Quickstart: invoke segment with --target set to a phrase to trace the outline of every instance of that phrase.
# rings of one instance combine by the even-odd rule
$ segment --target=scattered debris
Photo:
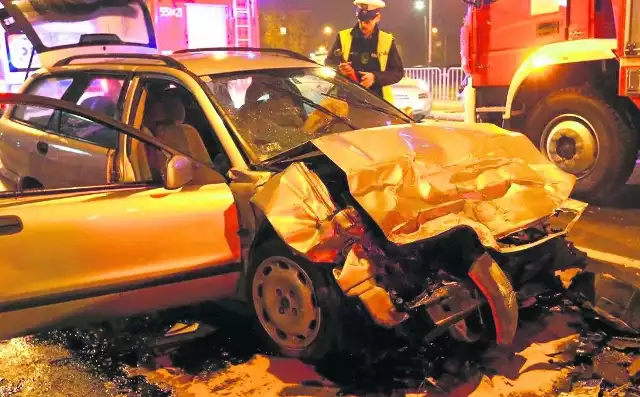
[[[602,379],[591,379],[589,380],[579,381],[573,384],[571,392],[564,392],[559,394],[558,397],[598,397],[600,393],[601,389]]]
[[[582,308],[593,312],[607,323],[621,332],[629,334],[640,334],[640,295],[636,287],[623,280],[618,279],[608,274],[585,272],[575,277],[568,292],[581,304]]]
[[[608,382],[617,386],[619,386],[629,382],[630,378],[629,373],[627,369],[633,360],[630,357],[621,352],[613,350],[604,350],[604,351],[595,357],[594,356],[593,363],[594,373],[601,377]]]
[[[604,341],[604,335],[597,333],[593,333],[589,332],[584,334],[580,336],[576,352],[576,357],[577,361],[581,361],[583,359],[590,359],[596,352],[599,348],[599,345]]]
[[[215,328],[205,324],[197,322],[193,322],[189,324],[180,322],[173,325],[163,336],[156,338],[152,345],[155,349],[168,349],[176,347],[193,340],[204,337],[214,332]]]
[[[23,388],[23,381],[13,384],[3,385],[5,384],[0,384],[0,396],[3,397],[8,397],[21,393],[21,392]],[[1,382],[4,383],[6,382]]]
[[[629,367],[628,369],[629,375],[632,378],[636,378],[640,373],[640,356],[637,356],[633,361]]]
[[[620,281],[592,274],[586,276],[573,274],[572,295],[550,290],[542,284],[533,282],[518,291],[520,301],[527,301],[527,308],[521,311],[519,322],[540,324],[541,329],[553,339],[547,319],[557,319],[560,312],[569,312],[571,341],[555,350],[541,352],[545,368],[550,371],[562,368],[569,384],[557,388],[561,397],[640,397],[640,338],[634,338],[623,332],[640,325],[634,314],[635,291],[618,288]],[[154,363],[171,376],[177,367],[184,376],[196,376],[203,371],[216,371],[252,357],[259,347],[246,342],[253,339],[247,335],[230,335],[225,327],[218,329],[185,318],[205,318],[181,310],[176,317],[130,319],[124,330],[114,333],[99,329],[86,333],[75,331],[60,331],[54,339],[70,341],[74,355],[90,362],[89,367],[110,374],[106,377],[113,380],[114,393],[147,390],[153,395],[167,395],[164,390],[145,383],[144,377],[131,373],[120,376],[122,364],[147,366]],[[491,378],[494,374],[481,357],[487,350],[482,338],[477,338],[481,343],[473,345],[459,343],[454,334],[446,333],[434,343],[418,338],[407,338],[403,328],[367,330],[360,328],[363,322],[356,316],[345,316],[345,327],[352,330],[356,340],[354,350],[362,352],[339,363],[330,359],[326,368],[316,368],[318,372],[339,386],[344,393],[380,392],[387,395],[398,388],[425,391],[447,392],[477,376]],[[501,382],[510,386],[522,373],[523,359],[514,350],[507,364],[514,371]],[[0,396],[20,393],[20,385],[7,385],[0,379]],[[471,335],[471,330],[481,335],[483,328],[469,321],[467,334]],[[238,334],[243,327],[233,326],[230,332]],[[209,316],[221,324],[227,322],[217,316]],[[623,327],[612,317],[622,319]],[[581,333],[576,339],[574,329]],[[599,321],[589,321],[596,315]],[[414,325],[407,321],[406,327]]]
[[[607,343],[607,345],[617,350],[623,351],[631,349],[640,349],[640,338],[618,337],[613,337]]]

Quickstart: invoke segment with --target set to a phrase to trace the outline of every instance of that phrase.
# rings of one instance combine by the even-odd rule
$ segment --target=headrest
[[[155,117],[158,123],[169,124],[182,123],[186,116],[186,110],[181,98],[170,93],[163,93],[159,98],[154,107]]]

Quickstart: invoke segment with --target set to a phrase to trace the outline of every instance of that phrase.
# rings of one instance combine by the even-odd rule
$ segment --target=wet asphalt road
[[[608,208],[593,206],[588,207],[585,213],[571,234],[571,238],[577,245],[616,255],[640,260],[640,166],[638,166],[624,192],[616,204]]]
[[[314,368],[295,360],[273,357],[265,353],[257,342],[250,323],[225,310],[206,308],[187,313],[181,312],[158,318],[133,319],[123,322],[124,332],[115,337],[107,331],[63,331],[0,343],[0,397],[12,396],[311,396],[366,395],[471,395],[538,396],[558,394],[558,390],[567,388],[566,381],[573,367],[564,364],[570,360],[564,356],[569,346],[576,346],[576,315],[551,312],[540,317],[538,312],[525,317],[516,344],[508,349],[491,348],[474,352],[472,368],[453,367],[452,373],[465,373],[467,381],[455,383],[450,374],[440,374],[434,382],[448,392],[441,393],[418,375],[429,361],[436,362],[443,354],[404,352],[378,363],[376,371],[359,363],[336,363],[323,368]],[[591,263],[599,269],[640,282],[640,167],[618,203],[610,208],[590,207],[572,232],[572,240],[599,258]],[[185,345],[175,351],[153,350],[148,347],[149,335],[162,334],[174,321],[206,318],[216,329],[205,337]],[[367,385],[378,386],[382,391],[365,393],[361,389]],[[407,394],[405,384],[415,394]],[[443,342],[442,347],[456,349]],[[460,356],[469,355],[468,348]],[[429,390],[428,394],[415,392]]]

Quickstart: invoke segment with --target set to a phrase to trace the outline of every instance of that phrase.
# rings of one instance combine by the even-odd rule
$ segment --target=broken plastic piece
[[[436,304],[442,301],[450,296],[450,289],[442,287],[437,289],[434,291],[427,290],[420,294],[416,299],[411,302],[407,304],[408,309],[412,310],[422,306],[428,307],[432,305]]]
[[[616,278],[608,274],[602,274],[598,273],[595,277],[595,294],[594,311],[621,331],[638,334],[640,327],[640,296],[636,287],[627,282]]]
[[[599,350],[602,343],[604,339],[604,335],[597,333],[588,333],[579,337],[578,344],[576,351],[576,358],[579,360],[585,358],[589,359]]]
[[[194,332],[198,330],[200,326],[200,324],[196,322],[191,324],[177,323],[166,332],[164,336],[168,337],[173,336],[181,335]]]
[[[602,379],[589,379],[591,380],[578,381],[573,384],[571,392],[560,393],[557,397],[598,397],[601,389]]]
[[[631,358],[623,353],[612,350],[605,350],[593,359],[594,367],[594,372],[596,373],[609,383],[619,386],[629,382],[630,378],[627,368],[631,363]]]
[[[621,350],[622,351],[632,349],[640,349],[640,338],[617,337],[613,337],[607,343],[607,345],[617,350]]]
[[[154,348],[166,348],[188,342],[208,335],[214,332],[216,328],[196,322],[191,324],[177,323],[173,326],[162,336],[156,339],[152,344]]]
[[[385,327],[393,327],[404,321],[408,318],[408,313],[397,312],[388,292],[377,285],[374,277],[375,275],[374,265],[359,244],[354,244],[348,254],[342,269],[334,269],[333,273],[337,283],[344,293],[348,296],[358,296],[367,310],[376,323]]]
[[[640,357],[635,357],[635,358],[631,364],[628,368],[628,372],[630,376],[630,377],[635,379],[640,373]]]

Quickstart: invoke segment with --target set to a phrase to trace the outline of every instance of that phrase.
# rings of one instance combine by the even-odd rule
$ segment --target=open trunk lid
[[[5,35],[12,71],[31,70],[41,67],[49,67],[62,59],[79,54],[132,53],[157,53],[157,45],[151,17],[147,5],[141,0],[0,0],[0,22],[5,31]],[[37,56],[32,57],[32,49]],[[30,43],[30,49],[25,43]]]

